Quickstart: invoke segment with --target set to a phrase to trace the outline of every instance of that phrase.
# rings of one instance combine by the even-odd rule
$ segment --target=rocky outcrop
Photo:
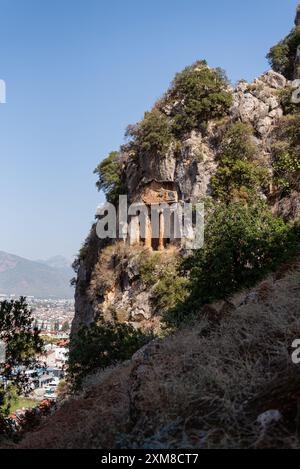
[[[123,183],[131,201],[142,201],[147,204],[161,201],[172,193],[172,200],[198,201],[211,195],[210,182],[218,167],[218,158],[222,137],[230,124],[239,121],[249,124],[254,128],[255,134],[254,140],[259,149],[259,157],[262,165],[271,170],[271,149],[276,127],[284,112],[281,102],[281,94],[289,90],[292,84],[281,75],[273,71],[269,71],[250,84],[244,81],[239,82],[233,90],[233,104],[229,115],[221,121],[210,121],[205,130],[194,130],[178,144],[172,143],[165,155],[139,154],[137,158],[129,158],[124,166]],[[151,300],[152,294],[148,287],[141,282],[139,268],[137,260],[143,248],[129,246],[118,266],[115,261],[116,253],[112,251],[110,257],[104,261],[112,266],[112,270],[105,270],[102,255],[103,249],[92,234],[86,248],[89,260],[82,259],[79,267],[76,294],[76,312],[73,328],[75,332],[82,324],[89,325],[99,317],[104,317],[105,320],[116,320],[129,323],[137,327],[159,329],[159,318],[153,309]],[[274,211],[287,219],[300,216],[299,199],[298,193],[283,201],[275,200]],[[107,279],[112,275],[113,280],[109,283]]]
[[[198,200],[211,194],[210,181],[217,168],[218,141],[218,133],[222,132],[222,127],[226,128],[226,122],[210,122],[206,131],[202,132],[194,130],[186,139],[181,142],[179,147],[172,144],[166,154],[161,157],[149,154],[138,154],[138,160],[128,161],[126,166],[124,183],[130,198],[134,200],[146,185],[154,181],[162,183],[174,183],[181,199],[192,201]],[[269,71],[250,84],[244,81],[238,83],[237,87],[233,91],[233,106],[227,124],[238,120],[252,125],[257,133],[258,143],[266,146],[266,139],[283,114],[280,97],[280,92],[292,85],[281,75],[273,71]]]
[[[294,78],[299,80],[300,78],[300,45],[297,50],[295,65],[295,67]]]
[[[178,188],[182,198],[187,201],[195,201],[200,199],[203,197],[211,194],[210,181],[211,177],[215,174],[217,168],[216,157],[215,159],[216,153],[214,146],[211,142],[211,136],[213,135],[213,131],[204,137],[200,132],[193,131],[187,140],[183,141],[178,157],[175,176]]]
[[[296,27],[300,26],[300,4],[298,4],[297,9],[295,21],[295,25]]]
[[[136,201],[146,186],[154,181],[163,184],[173,183],[176,187],[181,199],[188,200],[194,200],[209,194],[210,193],[209,182],[217,167],[215,160],[215,148],[210,142],[212,135],[203,136],[200,132],[193,131],[188,138],[184,140],[179,149],[173,143],[168,151],[164,156],[160,157],[156,155],[143,154],[139,155],[138,161],[128,161],[125,173],[125,184],[130,200]]]

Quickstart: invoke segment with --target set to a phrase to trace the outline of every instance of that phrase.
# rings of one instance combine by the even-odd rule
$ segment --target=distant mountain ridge
[[[32,261],[15,255],[0,251],[0,294],[14,295],[33,296],[40,298],[73,298],[74,294],[73,288],[70,285],[70,280],[72,276],[72,270],[69,262],[60,255],[45,261]]]
[[[72,270],[71,267],[71,261],[70,261],[63,256],[58,255],[45,260],[39,260],[35,261],[44,264],[53,268],[60,269],[69,269],[69,271]]]

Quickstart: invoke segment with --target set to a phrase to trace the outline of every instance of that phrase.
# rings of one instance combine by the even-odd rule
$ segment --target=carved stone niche
[[[178,194],[174,187],[174,183],[160,183],[153,181],[147,186],[145,188],[141,196],[142,201],[147,205],[151,206],[149,205],[164,203],[173,204],[178,202]]]
[[[165,215],[163,211],[159,214],[159,231],[158,235],[153,232],[151,218],[151,206],[158,206],[161,204],[167,204],[171,206],[179,201],[177,190],[175,188],[175,184],[171,182],[160,183],[152,180],[139,194],[137,200],[144,203],[147,207],[148,211],[148,215],[145,221],[145,229],[142,230],[139,215],[131,217],[129,224],[129,241],[130,245],[137,245],[141,244],[148,248],[151,248],[155,250],[163,250],[171,243],[175,241],[175,214],[171,212],[168,219],[165,219]]]

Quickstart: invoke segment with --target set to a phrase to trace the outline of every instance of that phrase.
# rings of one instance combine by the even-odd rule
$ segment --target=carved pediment
[[[166,187],[162,184],[157,183],[153,182],[147,186],[144,190],[141,196],[142,201],[147,205],[165,203],[172,204],[178,202],[178,195],[177,191],[170,187]]]

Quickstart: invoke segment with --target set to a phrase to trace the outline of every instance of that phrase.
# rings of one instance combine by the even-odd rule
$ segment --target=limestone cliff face
[[[129,161],[125,169],[125,184],[131,199],[136,199],[138,194],[142,192],[143,188],[154,181],[162,184],[172,183],[179,194],[180,198],[186,201],[193,201],[211,194],[210,179],[217,169],[216,157],[219,150],[218,146],[222,131],[229,122],[240,121],[253,125],[257,135],[257,142],[267,154],[268,152],[268,141],[270,134],[283,114],[280,97],[280,91],[292,86],[292,82],[288,82],[283,76],[273,71],[270,71],[250,84],[242,80],[233,91],[234,102],[229,118],[223,122],[217,122],[211,121],[206,132],[192,131],[188,137],[182,141],[179,149],[171,146],[166,154],[161,158],[142,153],[138,155],[138,160]]]
[[[180,200],[189,201],[197,201],[202,198],[211,195],[210,181],[217,168],[217,158],[219,150],[220,139],[229,123],[238,121],[251,124],[255,131],[256,143],[259,147],[261,156],[267,166],[270,166],[271,146],[274,130],[284,112],[281,102],[281,95],[286,91],[297,88],[298,83],[286,80],[283,76],[273,71],[269,71],[250,84],[244,81],[239,82],[233,92],[233,105],[229,116],[223,122],[211,121],[205,132],[195,130],[181,142],[179,149],[171,146],[166,154],[160,158],[146,154],[139,154],[138,160],[129,161],[124,170],[125,186],[131,200],[138,200],[146,187],[154,182],[168,188],[173,187],[178,194]]]
[[[271,172],[272,144],[277,125],[284,113],[281,96],[293,87],[293,83],[274,71],[269,71],[251,84],[241,80],[233,91],[233,104],[228,116],[218,121],[210,121],[204,131],[194,130],[181,141],[179,145],[170,145],[169,149],[161,156],[140,153],[137,158],[126,160],[123,171],[124,187],[131,201],[143,201],[147,203],[169,194],[182,201],[198,201],[211,195],[210,182],[218,167],[217,163],[221,139],[230,124],[236,122],[250,123],[255,131],[255,142],[259,149],[261,164]],[[76,292],[76,313],[73,326],[73,333],[82,325],[89,325],[102,316],[106,320],[116,320],[131,323],[136,327],[158,329],[159,325],[159,313],[153,309],[152,303],[153,289],[149,287],[143,278],[142,272],[145,256],[150,255],[151,246],[139,245],[131,246],[120,243],[105,243],[97,238],[94,225],[84,248],[85,254],[79,262]],[[300,199],[298,193],[287,201],[275,201],[274,210],[288,218],[300,215]],[[177,256],[175,246],[161,254],[164,258]],[[268,194],[261,193],[257,196],[267,198]]]

